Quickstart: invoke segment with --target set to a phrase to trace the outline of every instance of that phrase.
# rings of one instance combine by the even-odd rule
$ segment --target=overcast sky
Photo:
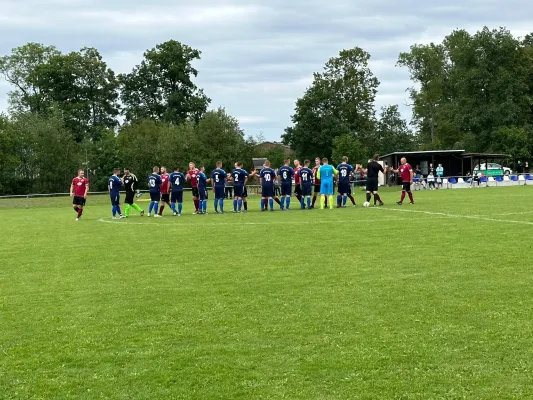
[[[532,30],[533,4],[523,0],[496,1],[492,0],[405,0],[401,1],[341,0],[320,1],[316,0],[183,0],[179,1],[163,0],[141,1],[135,0],[0,0],[0,55],[8,54],[12,48],[30,41],[53,45],[66,52],[86,46],[98,49],[110,67],[118,73],[127,72],[141,61],[143,51],[172,38],[202,51],[202,59],[195,64],[199,71],[197,83],[212,100],[211,107],[224,106],[230,114],[238,117],[247,134],[255,135],[262,132],[268,140],[278,140],[285,127],[289,125],[295,102],[312,80],[312,73],[320,70],[329,57],[335,56],[342,48],[361,47],[372,54],[371,68],[381,83],[376,103],[377,109],[386,104],[399,104],[406,119],[411,115],[405,90],[410,84],[406,70],[395,67],[398,54],[416,43],[439,42],[456,27],[474,32],[486,25],[493,29],[503,25],[520,37]],[[8,86],[0,80],[0,110],[6,110]]]

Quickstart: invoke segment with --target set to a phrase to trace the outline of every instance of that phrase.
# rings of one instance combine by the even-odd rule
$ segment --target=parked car
[[[488,169],[486,165],[487,164],[481,164],[481,167],[477,166],[474,169],[474,174],[477,175],[481,175],[481,171],[482,172],[487,176],[497,176],[510,175],[512,174],[512,170],[510,168],[501,166],[500,164],[492,163],[488,163]]]

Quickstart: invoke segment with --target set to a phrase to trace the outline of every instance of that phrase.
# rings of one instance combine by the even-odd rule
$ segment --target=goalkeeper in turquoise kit
[[[317,176],[321,180],[320,195],[321,193],[320,205],[320,209],[324,209],[325,201],[328,195],[328,200],[329,208],[333,210],[333,180],[334,176],[338,175],[338,170],[332,166],[328,164],[328,159],[323,157],[322,161],[323,165],[318,169]]]

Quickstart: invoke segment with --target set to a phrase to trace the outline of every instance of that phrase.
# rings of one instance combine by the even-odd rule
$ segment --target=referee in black
[[[144,212],[134,201],[135,194],[137,190],[138,186],[138,180],[136,176],[130,172],[130,168],[124,168],[124,175],[122,179],[125,189],[126,193],[125,200],[125,216],[129,217],[131,206],[140,213],[140,216],[144,216]]]
[[[374,205],[379,204],[380,207],[384,205],[378,193],[379,181],[378,183],[379,172],[385,173],[384,169],[380,163],[378,163],[379,155],[375,154],[373,158],[368,162],[368,166],[366,172],[367,176],[366,189],[366,201],[370,203],[371,195],[373,195],[374,199]]]

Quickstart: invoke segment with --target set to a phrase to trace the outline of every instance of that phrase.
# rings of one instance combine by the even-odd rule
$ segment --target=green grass
[[[355,399],[533,399],[533,256],[531,240],[533,234],[532,187],[516,187],[445,191],[415,192],[416,205],[397,206],[398,191],[384,190],[384,208],[257,213],[259,199],[251,199],[252,211],[244,215],[191,216],[191,203],[186,203],[183,217],[145,218],[111,221],[106,196],[90,198],[83,219],[75,224],[69,198],[0,200],[0,398],[9,399]],[[356,197],[362,203],[362,191]]]

